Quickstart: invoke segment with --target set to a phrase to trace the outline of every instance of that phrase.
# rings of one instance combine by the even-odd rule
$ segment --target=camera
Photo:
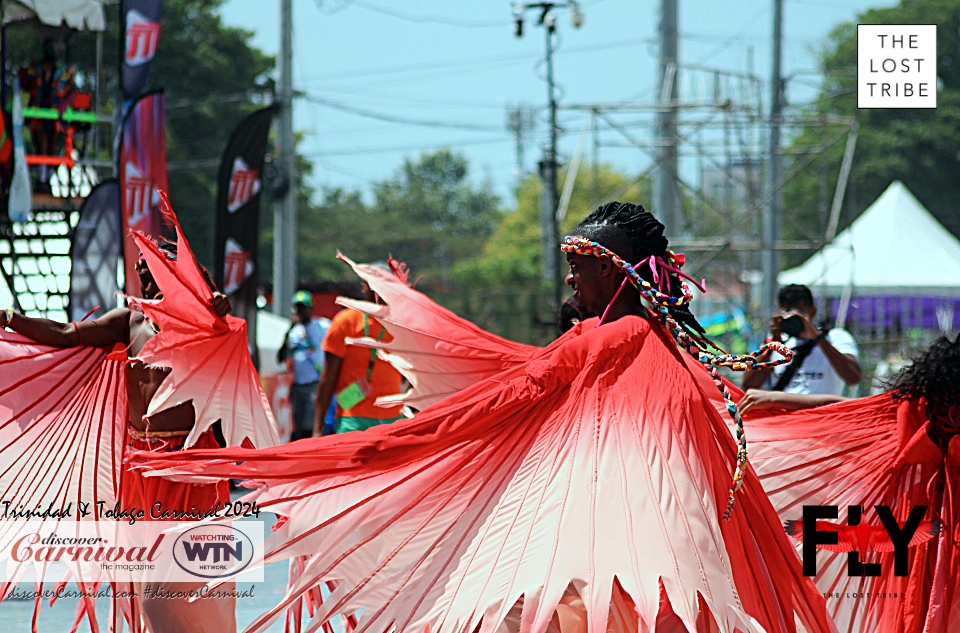
[[[781,322],[781,331],[791,337],[798,338],[803,331],[804,327],[803,321],[801,317],[797,315],[793,315],[788,317],[783,318]]]

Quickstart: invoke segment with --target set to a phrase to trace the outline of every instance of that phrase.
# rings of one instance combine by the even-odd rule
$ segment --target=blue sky
[[[302,150],[314,163],[313,185],[368,189],[369,182],[388,177],[409,157],[446,145],[467,155],[475,180],[488,179],[509,203],[517,167],[514,142],[504,125],[506,106],[520,104],[541,108],[540,122],[526,156],[527,169],[534,165],[546,136],[545,113],[546,89],[542,62],[545,34],[530,10],[523,39],[515,38],[511,3],[506,0],[482,0],[477,2],[374,0],[294,0],[295,47],[294,84],[305,95],[295,106],[295,128],[306,135]],[[558,25],[560,40],[555,59],[555,76],[561,88],[560,104],[627,101],[653,102],[656,84],[658,3],[654,0],[583,0],[586,23],[574,30],[565,11],[560,11]],[[772,0],[680,1],[681,62],[743,72],[751,69],[766,80],[771,69]],[[831,29],[868,8],[894,4],[880,0],[785,0],[784,75],[802,71],[789,85],[788,98],[795,104],[809,99],[815,94],[816,78],[801,73],[816,68],[817,52]],[[222,13],[226,23],[254,31],[254,44],[273,55],[278,50],[279,0],[227,0]],[[650,156],[634,148],[607,146],[605,139],[600,159],[631,173],[648,166]],[[573,111],[561,111],[561,154],[569,157],[575,149],[584,115]],[[417,125],[386,121],[382,118],[423,122]]]

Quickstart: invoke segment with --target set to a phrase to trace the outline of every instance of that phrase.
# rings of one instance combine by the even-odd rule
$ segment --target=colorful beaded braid
[[[652,306],[664,325],[671,333],[678,345],[707,369],[725,401],[727,410],[736,425],[736,437],[738,445],[737,463],[723,516],[724,522],[729,520],[735,505],[735,496],[742,485],[747,462],[747,443],[741,416],[718,371],[718,367],[729,367],[735,371],[759,370],[790,362],[794,352],[779,342],[764,343],[758,352],[747,355],[735,355],[731,354],[715,355],[701,349],[694,338],[669,313],[669,307],[688,304],[692,299],[692,294],[684,281],[680,278],[682,297],[667,296],[637,274],[633,266],[599,243],[569,235],[561,246],[562,252],[593,256],[608,255],[614,264],[624,271],[631,283]],[[769,350],[775,351],[784,356],[782,360],[757,362],[757,357]],[[669,264],[678,268],[682,265],[671,251],[667,251]]]

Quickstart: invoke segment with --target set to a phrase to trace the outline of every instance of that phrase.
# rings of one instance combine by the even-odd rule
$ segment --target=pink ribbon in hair
[[[637,263],[634,267],[634,270],[643,265],[647,264],[651,270],[653,283],[657,284],[661,293],[668,295],[671,293],[669,271],[675,272],[679,276],[688,280],[692,283],[702,292],[706,292],[705,285],[705,279],[702,279],[698,282],[687,274],[682,272],[680,268],[669,265],[663,257],[656,255],[652,255]],[[658,268],[663,270],[662,281]]]
[[[647,263],[652,273],[653,282],[657,284],[660,292],[669,295],[670,289],[669,271],[675,272],[680,276],[687,279],[692,283],[702,292],[706,292],[705,285],[705,279],[701,279],[699,283],[677,267],[670,266],[662,257],[651,255],[633,266],[634,270]],[[605,309],[598,323],[597,328],[604,323],[611,307],[615,302],[628,282],[629,277],[625,277],[619,288]],[[666,287],[665,291],[658,271],[658,267],[664,270],[663,277]],[[675,256],[682,265],[684,255],[680,254]]]

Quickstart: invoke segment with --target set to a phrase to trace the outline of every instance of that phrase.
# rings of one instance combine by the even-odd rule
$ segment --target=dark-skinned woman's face
[[[145,262],[142,260],[136,264],[136,271],[139,277],[141,288],[141,293],[144,299],[155,299],[159,293],[159,288],[154,279]]]
[[[573,299],[588,313],[601,314],[606,307],[605,301],[608,300],[603,291],[604,286],[600,258],[569,253],[565,256],[569,265],[569,271],[566,277],[566,284],[572,287],[574,291]]]

